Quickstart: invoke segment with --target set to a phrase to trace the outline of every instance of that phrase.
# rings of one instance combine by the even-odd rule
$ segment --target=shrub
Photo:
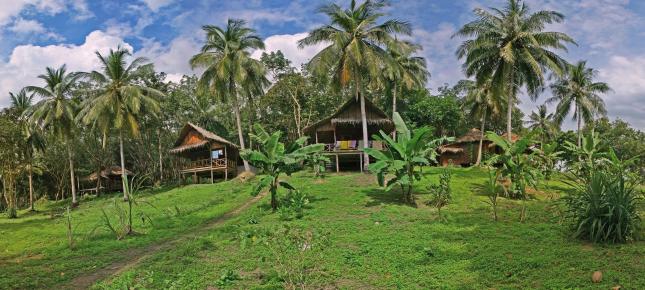
[[[439,216],[441,217],[441,208],[447,205],[452,199],[451,194],[451,186],[450,188],[451,174],[448,169],[444,169],[439,177],[439,183],[430,185],[429,189],[433,197],[427,204],[437,208]]]
[[[304,208],[308,205],[309,201],[308,195],[298,190],[290,190],[281,203],[279,209],[280,218],[284,220],[290,220],[294,218],[301,219],[304,215]]]
[[[500,189],[497,181],[499,177],[500,172],[495,170],[489,169],[488,174],[488,179],[484,185],[483,189],[485,194],[488,199],[489,200],[485,202],[490,205],[493,211],[493,216],[495,221],[498,221],[497,210],[498,200]]]
[[[637,204],[639,200],[639,194],[634,183],[628,182],[624,174],[612,174],[608,172],[599,170],[590,172],[587,183],[576,185],[574,194],[564,197],[564,201],[567,206],[567,216],[571,221],[575,237],[596,242],[605,242],[614,243],[625,242],[633,238],[638,228],[640,221],[637,211]]]

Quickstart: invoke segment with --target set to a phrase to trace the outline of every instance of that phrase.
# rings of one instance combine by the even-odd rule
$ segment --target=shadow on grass
[[[366,189],[361,192],[368,197],[372,199],[366,203],[364,207],[370,207],[379,206],[383,204],[405,205],[412,207],[417,207],[417,204],[410,204],[403,201],[403,195],[401,191],[397,189],[397,190],[386,191],[382,189],[376,188],[372,188],[370,189]]]

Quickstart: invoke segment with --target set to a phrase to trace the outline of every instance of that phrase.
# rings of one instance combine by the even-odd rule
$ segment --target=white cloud
[[[308,33],[304,32],[302,33],[292,34],[274,35],[269,37],[264,40],[265,46],[265,50],[257,50],[252,53],[252,58],[260,59],[262,52],[270,52],[279,50],[291,61],[293,66],[299,69],[302,64],[306,63],[327,45],[321,44],[306,47],[302,49],[298,48],[298,41],[306,37]]]
[[[111,48],[115,48],[120,44],[129,49],[133,48],[120,38],[115,36],[109,35],[101,31],[94,31],[87,35],[83,44],[77,45],[64,44],[43,46],[25,45],[18,46],[14,48],[7,62],[0,61],[0,107],[7,106],[9,102],[8,97],[8,92],[20,90],[23,87],[29,85],[41,85],[41,81],[37,79],[37,75],[42,74],[47,66],[56,67],[67,64],[68,70],[73,71],[87,71],[99,68],[99,62],[94,52],[97,51],[104,53]]]
[[[157,42],[151,42],[145,43],[143,48],[136,53],[136,56],[145,56],[155,64],[155,69],[158,71],[167,73],[167,79],[171,81],[178,82],[184,74],[188,75],[193,73],[189,64],[189,58],[198,52],[201,45],[193,39],[181,36],[171,41],[168,46],[164,46]]]
[[[46,39],[51,39],[56,41],[60,41],[64,39],[63,37],[56,33],[49,31],[39,22],[35,20],[30,20],[19,18],[14,21],[13,25],[8,28],[9,31],[11,31],[20,36],[29,36],[34,35],[39,38]]]
[[[158,12],[160,8],[170,5],[175,0],[140,0],[143,2],[154,12]]]
[[[604,97],[609,115],[613,117],[620,117],[639,129],[645,129],[645,55],[637,56],[615,56],[611,57],[607,66],[599,69],[599,80],[607,82],[614,91]]]
[[[70,7],[74,9],[78,14],[74,17],[80,20],[89,18],[94,15],[89,11],[88,6],[85,0],[70,0],[72,1],[64,0],[2,0],[0,12],[0,26],[6,25],[12,21],[12,19],[20,15],[25,9],[32,8],[41,13],[45,13],[49,15],[55,15],[64,12]]]
[[[461,64],[454,54],[460,41],[459,39],[451,39],[451,36],[455,33],[456,29],[454,25],[449,23],[441,23],[435,31],[429,31],[422,29],[414,29],[412,35],[412,40],[422,46],[421,54],[426,60],[428,69],[431,74],[429,82],[429,87],[435,89],[447,83],[454,84],[465,77],[461,71]]]

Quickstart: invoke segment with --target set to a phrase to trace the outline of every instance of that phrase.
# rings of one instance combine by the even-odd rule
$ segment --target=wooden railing
[[[337,148],[335,143],[325,143],[324,146],[324,152],[334,152],[353,151],[361,151],[362,149],[362,147],[358,146],[355,147],[357,148],[340,149],[338,146]],[[384,150],[387,148],[385,144],[386,143],[381,142],[381,144],[380,149]],[[373,148],[374,148],[374,146],[370,146]]]
[[[191,161],[184,166],[183,167],[184,170],[188,169],[205,168],[211,168],[215,169],[224,168],[235,168],[236,164],[235,160],[230,160],[227,158],[220,159],[203,159]]]

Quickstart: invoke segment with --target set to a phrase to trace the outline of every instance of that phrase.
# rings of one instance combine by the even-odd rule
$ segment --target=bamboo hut
[[[476,161],[479,149],[479,144],[482,137],[482,133],[479,129],[473,128],[465,134],[457,139],[455,142],[441,146],[438,150],[440,154],[439,163],[443,166],[453,165],[462,166],[470,166],[476,163]],[[482,156],[487,154],[500,153],[500,148],[484,136],[482,151]],[[513,133],[511,138],[514,143],[519,137]],[[501,136],[506,138],[506,133]]]
[[[239,150],[237,145],[209,131],[191,123],[187,123],[180,132],[178,139],[174,144],[175,148],[171,149],[170,153],[180,156],[187,160],[180,170],[182,177],[192,175],[194,183],[199,183],[202,177],[210,178],[211,184],[214,180],[215,176],[222,177],[225,181],[231,176],[236,176],[237,172],[237,163],[239,156]]]
[[[331,115],[305,128],[304,133],[317,143],[325,144],[325,149],[323,154],[330,156],[333,164],[328,164],[329,167],[335,167],[336,171],[340,171],[341,166],[349,168],[349,167],[358,168],[362,171],[363,156],[362,147],[364,149],[362,129],[362,122],[360,106],[360,101],[355,98],[350,98]],[[368,142],[367,146],[376,149],[383,149],[384,144],[380,141],[372,140],[372,134],[378,134],[380,130],[389,134],[393,132],[395,127],[393,121],[379,108],[369,100],[365,99],[366,114],[368,134]]]
[[[96,192],[100,191],[105,190],[109,192],[122,190],[122,168],[119,166],[110,166],[102,170],[95,172],[81,179],[84,183],[88,183],[93,185],[94,187],[84,189],[80,190],[81,193],[86,192]],[[126,169],[127,176],[131,176],[134,174],[132,172]]]

